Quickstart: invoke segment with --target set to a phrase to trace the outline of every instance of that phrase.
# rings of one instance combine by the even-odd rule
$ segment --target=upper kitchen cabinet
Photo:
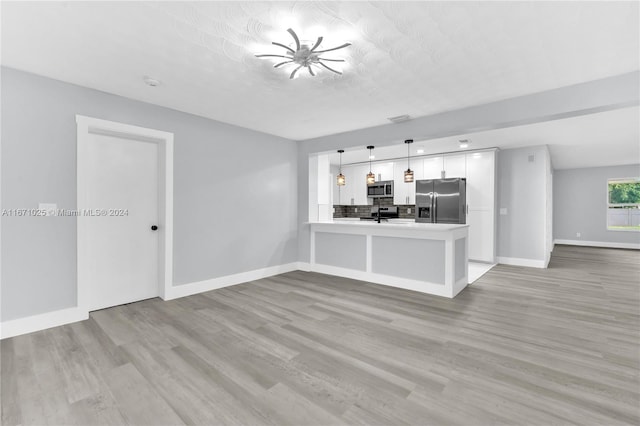
[[[421,159],[411,159],[410,166],[414,173],[414,182],[408,183],[404,183],[404,172],[407,168],[407,160],[402,160],[396,161],[394,164],[394,204],[398,205],[415,204],[415,196],[416,180],[424,179],[424,159],[420,158]]]
[[[371,171],[374,173],[376,181],[380,181],[393,180],[394,178],[394,162],[380,162],[378,163],[372,163],[371,167]]]
[[[367,197],[366,176],[369,171],[369,164],[364,165],[357,165],[343,166],[343,173],[345,177],[346,183],[344,186],[340,187],[340,205],[364,205],[368,204]]]
[[[443,161],[444,167],[443,169],[445,173],[443,177],[446,178],[462,178],[466,177],[466,164],[467,159],[465,154],[458,154],[454,155],[449,155],[445,156]]]
[[[354,166],[343,166],[342,171],[345,177],[345,185],[340,187],[339,192],[339,205],[351,205],[354,197],[355,173],[353,169]]]
[[[493,209],[495,204],[495,199],[494,195],[495,189],[495,151],[484,151],[467,154],[466,172],[467,182],[467,201],[469,209],[478,210],[486,210]]]
[[[423,179],[440,179],[443,168],[443,156],[437,156],[435,157],[428,157],[423,160]]]

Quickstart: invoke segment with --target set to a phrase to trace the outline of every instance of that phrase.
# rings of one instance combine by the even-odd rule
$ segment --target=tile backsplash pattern
[[[372,205],[334,205],[334,218],[349,218],[370,217]],[[412,205],[397,205],[400,218],[404,218],[411,219],[415,218],[415,205],[411,204]],[[380,206],[394,206],[392,197],[387,198],[380,198]],[[411,213],[407,213],[408,209],[410,209]],[[377,205],[378,201],[375,201],[375,205]]]

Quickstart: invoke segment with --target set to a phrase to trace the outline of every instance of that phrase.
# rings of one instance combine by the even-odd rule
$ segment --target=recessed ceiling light
[[[395,124],[400,123],[407,121],[408,121],[412,118],[409,115],[405,114],[406,115],[402,115],[388,118],[386,118],[390,121]]]
[[[418,149],[417,152],[418,154],[422,154],[424,153],[424,149]]]
[[[152,78],[148,76],[145,76],[143,80],[144,80],[145,84],[149,85],[147,86],[155,87],[160,85],[161,83],[159,80]]]
[[[459,146],[461,149],[468,148],[470,143],[470,141],[466,139],[462,139],[464,140],[459,140]]]

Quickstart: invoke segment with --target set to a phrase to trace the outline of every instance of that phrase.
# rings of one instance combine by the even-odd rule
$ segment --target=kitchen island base
[[[468,278],[468,225],[458,225],[410,223],[340,222],[310,222],[310,271],[371,282],[451,298],[466,287]]]

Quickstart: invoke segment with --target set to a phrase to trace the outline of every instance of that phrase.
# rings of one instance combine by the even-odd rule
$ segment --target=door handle
[[[434,192],[433,201],[433,212],[432,216],[433,216],[432,222],[437,223],[437,203],[438,193],[436,192]]]
[[[158,228],[158,226],[154,225],[152,225],[151,228],[152,231],[156,231]]]

